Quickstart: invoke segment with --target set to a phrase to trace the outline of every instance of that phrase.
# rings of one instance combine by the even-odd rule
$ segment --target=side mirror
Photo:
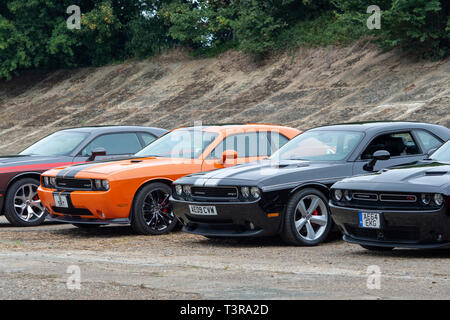
[[[101,156],[105,156],[107,154],[106,149],[99,147],[100,148],[95,148],[92,152],[92,153],[88,160],[90,161],[94,161],[96,157]]]
[[[222,154],[222,163],[224,163],[228,160],[234,160],[238,158],[238,155],[236,151],[234,150],[225,150]]]
[[[368,163],[364,165],[363,169],[367,171],[373,171],[376,163],[378,162],[376,161],[385,161],[390,159],[390,154],[388,151],[384,150],[379,150],[374,153],[373,156],[372,160]]]

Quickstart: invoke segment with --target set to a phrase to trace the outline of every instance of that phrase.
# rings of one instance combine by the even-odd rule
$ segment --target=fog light
[[[421,196],[421,200],[423,204],[428,205],[430,204],[431,198],[430,194],[422,194]]]
[[[250,194],[250,191],[248,187],[242,187],[241,190],[242,195],[244,198],[248,198]]]
[[[182,186],[180,185],[176,185],[175,188],[177,195],[181,196],[183,191]]]
[[[441,206],[444,202],[444,196],[443,198],[442,194],[435,194],[434,197],[434,201],[436,205]]]

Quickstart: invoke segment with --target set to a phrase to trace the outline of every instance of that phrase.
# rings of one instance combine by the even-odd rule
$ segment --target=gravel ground
[[[234,299],[448,299],[450,295],[449,250],[434,251],[398,250],[387,253],[374,253],[338,240],[334,240],[314,248],[293,247],[285,246],[279,239],[212,240],[179,232],[157,237],[135,236],[128,227],[117,226],[103,227],[96,230],[81,230],[70,225],[52,224],[30,228],[12,228],[2,216],[0,220],[0,299]],[[381,270],[380,289],[368,289],[367,284],[367,267],[377,265]],[[67,283],[70,276],[66,268],[74,265],[80,267],[81,277],[80,289],[68,289]]]

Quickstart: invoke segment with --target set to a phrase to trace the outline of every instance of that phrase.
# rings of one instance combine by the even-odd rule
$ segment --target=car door
[[[381,150],[385,150],[389,152],[391,156],[389,160],[379,161],[375,164],[373,171],[375,172],[384,168],[412,163],[424,159],[426,156],[420,145],[416,140],[411,131],[401,130],[401,131],[382,133],[373,138],[367,146],[358,157],[353,166],[353,174],[356,175],[370,173],[363,167],[371,161],[375,152]]]
[[[98,156],[94,159],[97,161],[119,159],[131,156],[142,149],[143,147],[140,137],[134,132],[122,132],[120,133],[107,133],[96,137],[85,146],[74,159],[74,162],[79,162],[88,161],[89,158],[94,150],[98,148],[102,148],[106,150],[106,156]]]
[[[253,132],[248,132],[229,135],[222,140],[204,161],[202,167],[202,171],[208,171],[221,168],[224,168],[244,163],[258,160],[269,156],[281,146],[285,144],[289,140],[285,137],[277,132],[257,131],[251,131]],[[238,154],[236,159],[227,159],[224,163],[222,156],[224,151],[234,151]]]

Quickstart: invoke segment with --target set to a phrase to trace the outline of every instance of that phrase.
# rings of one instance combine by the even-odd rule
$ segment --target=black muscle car
[[[347,177],[378,171],[383,168],[419,161],[426,158],[429,150],[440,146],[450,138],[450,130],[444,127],[430,124],[406,122],[377,122],[328,126],[312,129],[294,138],[268,159],[225,169],[190,175],[175,181],[172,202],[175,214],[183,224],[183,231],[210,237],[238,237],[272,235],[280,234],[287,243],[295,245],[317,245],[327,238],[332,226],[328,204],[330,187],[336,182]]]
[[[17,155],[0,156],[0,213],[4,214],[10,223],[16,226],[33,226],[41,224],[45,219],[46,213],[37,194],[37,189],[40,183],[40,174],[52,168],[95,160],[104,160],[133,155],[168,131],[164,129],[147,127],[123,126],[106,126],[104,127],[89,127],[69,129],[56,132],[35,143]]]
[[[375,174],[345,179],[335,184],[330,191],[332,195],[330,205],[332,217],[344,234],[344,240],[359,244],[368,250],[390,250],[395,247],[422,248],[450,247],[450,140],[428,158],[413,165],[405,166],[382,170]]]

